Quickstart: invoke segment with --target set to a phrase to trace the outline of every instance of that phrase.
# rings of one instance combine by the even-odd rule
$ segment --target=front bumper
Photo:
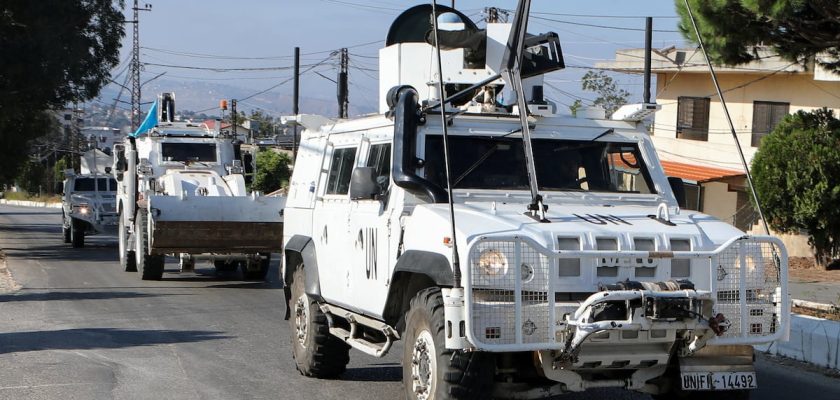
[[[661,342],[666,355],[680,333],[686,341],[685,351],[694,352],[706,344],[725,345],[764,343],[787,338],[789,330],[789,300],[787,292],[787,253],[781,241],[772,237],[736,237],[712,251],[548,251],[526,237],[483,237],[472,243],[463,302],[466,310],[463,317],[451,312],[455,326],[462,320],[465,326],[462,346],[484,351],[504,352],[553,350],[556,356],[555,363],[560,366],[582,365],[576,357],[582,347],[597,347],[597,339],[607,337],[607,342],[617,345],[622,337],[629,337],[627,344],[647,346]],[[660,291],[634,290],[597,292],[582,301],[566,299],[568,288],[558,270],[561,259],[581,259],[581,271],[601,260],[613,260],[619,265],[631,264],[636,260],[691,259],[692,268],[702,267],[697,276],[706,277],[702,281],[693,280],[699,290]],[[695,308],[691,317],[673,318],[655,318],[634,305],[644,303],[647,299],[680,299]],[[490,276],[472,262],[486,248],[501,248],[509,255],[508,270],[504,276]],[[617,317],[593,319],[593,309],[606,302],[626,302],[628,312]],[[728,330],[717,336],[708,323],[716,314],[723,314],[729,323]],[[447,347],[458,348],[457,340],[447,341]],[[621,335],[622,330],[637,334]]]

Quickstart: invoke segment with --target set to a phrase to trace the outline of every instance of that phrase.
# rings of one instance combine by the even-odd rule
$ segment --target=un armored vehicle
[[[174,121],[174,94],[166,93],[159,97],[140,129],[123,143],[115,146],[113,171],[118,182],[117,209],[119,216],[119,252],[121,266],[128,271],[137,270],[143,280],[160,280],[164,271],[165,256],[169,254],[179,259],[181,271],[193,271],[197,261],[211,261],[218,272],[233,272],[241,268],[244,279],[263,280],[269,268],[271,253],[281,250],[284,197],[259,196],[246,190],[241,150],[233,135],[214,129],[202,124]]]
[[[286,120],[304,126],[285,211],[283,276],[294,361],[302,375],[327,378],[344,372],[351,348],[380,358],[402,339],[403,377],[406,399],[483,398],[536,398],[603,387],[623,388],[665,398],[691,394],[744,397],[757,385],[751,345],[785,338],[788,330],[787,257],[783,243],[770,236],[752,236],[703,213],[679,209],[680,180],[667,178],[640,118],[656,110],[656,104],[629,106],[610,119],[563,116],[541,93],[544,74],[564,67],[557,34],[525,35],[528,1],[521,2],[511,23],[488,23],[481,29],[455,9],[420,5],[398,16],[380,53],[380,114],[338,120],[302,114]]]
[[[71,169],[65,173],[65,179],[60,186],[60,191],[62,203],[62,232],[64,243],[71,243],[73,247],[78,248],[84,247],[86,236],[101,234],[113,234],[117,232],[118,218],[115,205],[117,184],[115,180],[109,175],[92,173],[84,174],[75,174]]]

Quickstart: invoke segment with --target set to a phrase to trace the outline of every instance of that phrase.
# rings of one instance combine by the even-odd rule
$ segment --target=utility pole
[[[293,114],[297,117],[299,113],[299,96],[300,74],[299,67],[300,69],[300,48],[295,46],[294,53],[294,69],[293,92]],[[297,124],[294,125],[293,152],[293,161],[296,160],[298,149],[298,141]]]
[[[152,4],[146,4],[141,8],[138,3],[139,0],[134,0],[133,8],[133,20],[125,22],[134,24],[133,29],[133,42],[131,68],[132,83],[131,100],[131,120],[132,130],[136,130],[139,126],[141,121],[140,110],[141,93],[140,74],[140,63],[139,54],[140,50],[139,39],[139,11],[152,11]]]
[[[348,118],[349,110],[349,100],[348,93],[349,95],[348,80],[348,64],[349,62],[348,49],[343,47],[340,51],[340,64],[337,81],[338,91],[337,95],[339,114],[339,118],[345,119]]]
[[[232,135],[234,139],[236,139],[238,132],[236,124],[237,124],[237,112],[236,107],[237,103],[236,99],[232,99],[231,102],[231,135]]]

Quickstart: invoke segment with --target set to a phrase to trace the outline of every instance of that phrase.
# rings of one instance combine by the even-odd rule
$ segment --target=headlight
[[[508,273],[508,261],[506,256],[501,251],[494,249],[486,249],[480,252],[478,260],[478,267],[485,275],[503,275]]]
[[[90,209],[88,205],[86,204],[81,204],[79,205],[74,205],[73,207],[77,213],[81,214],[82,215],[87,215],[90,213]]]

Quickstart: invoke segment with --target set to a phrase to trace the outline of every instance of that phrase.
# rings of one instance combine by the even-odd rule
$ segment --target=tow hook
[[[725,317],[722,313],[718,313],[717,315],[709,319],[708,324],[709,328],[718,336],[722,336],[729,328],[731,326],[731,322],[727,319]]]

